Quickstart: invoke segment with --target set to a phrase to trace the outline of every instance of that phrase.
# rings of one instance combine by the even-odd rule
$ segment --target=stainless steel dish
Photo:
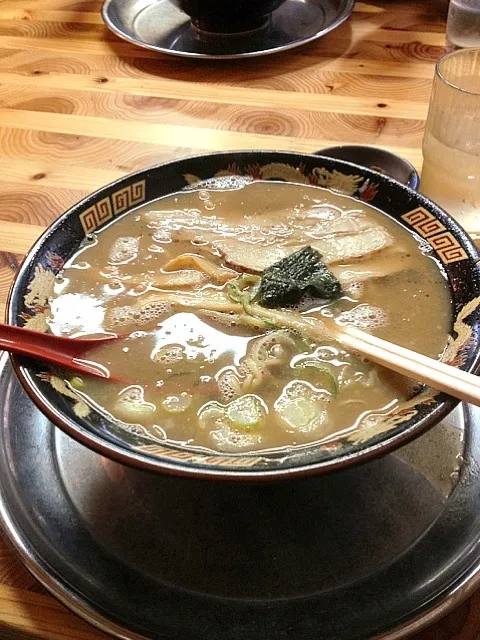
[[[363,466],[329,476],[272,484],[221,483],[162,476],[122,466],[84,447],[54,427],[26,396],[4,355],[0,363],[0,517],[3,531],[27,567],[63,603],[93,624],[119,638],[161,640],[331,640],[397,639],[406,637],[442,615],[478,586],[480,573],[480,409],[459,406],[449,418],[406,447]]]
[[[135,45],[161,53],[193,59],[239,59],[266,55],[291,49],[320,38],[340,26],[351,14],[355,0],[288,0],[273,13],[266,28],[241,34],[218,35],[201,32],[192,28],[189,17],[168,0],[105,0],[102,9],[102,16],[109,29],[119,37]],[[192,69],[192,74],[198,73],[198,69]]]

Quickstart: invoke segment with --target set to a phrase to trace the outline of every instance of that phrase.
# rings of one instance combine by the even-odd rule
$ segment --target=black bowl
[[[448,361],[465,370],[477,372],[480,362],[480,279],[477,250],[467,234],[447,213],[421,195],[387,176],[353,164],[321,156],[265,151],[249,151],[212,154],[188,158],[149,168],[126,177],[97,191],[70,209],[49,228],[28,254],[13,285],[8,304],[8,319],[11,324],[47,330],[43,317],[55,275],[88,234],[98,230],[117,216],[126,215],[140,205],[181,189],[189,183],[227,173],[329,187],[371,204],[425,240],[425,248],[443,265],[450,287],[452,302],[452,339],[448,351]],[[82,417],[78,405],[62,385],[62,380],[44,365],[25,358],[11,356],[15,371],[33,401],[53,422],[79,441],[107,456],[141,468],[200,477],[263,480],[309,473],[325,472],[359,463],[383,454],[409,441],[437,423],[459,402],[455,399],[428,389],[383,419],[364,438],[362,442],[345,440],[331,448],[313,444],[281,455],[256,453],[231,455],[217,453],[205,454],[177,446],[153,442],[133,428],[128,430],[120,423],[110,421],[93,411]]]
[[[202,31],[217,34],[224,34],[246,32],[261,28],[267,24],[269,14],[281,6],[286,0],[169,0],[185,13],[190,16],[193,26]]]
[[[420,179],[415,167],[407,160],[393,153],[381,148],[363,145],[340,145],[319,150],[317,154],[343,160],[357,164],[385,174],[391,177],[415,190],[419,187]]]

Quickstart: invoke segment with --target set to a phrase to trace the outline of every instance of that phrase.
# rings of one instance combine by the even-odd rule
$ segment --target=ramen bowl
[[[77,204],[57,219],[30,250],[13,284],[8,303],[8,320],[10,324],[46,330],[45,315],[56,274],[86,239],[119,217],[128,215],[139,207],[157,199],[218,176],[232,175],[317,186],[348,195],[354,202],[367,203],[398,223],[421,240],[422,250],[437,260],[445,274],[451,301],[451,327],[447,362],[473,373],[479,369],[480,321],[480,282],[477,250],[467,234],[447,213],[418,193],[383,174],[343,161],[322,156],[266,151],[246,151],[209,154],[178,160],[139,171],[100,189]],[[153,442],[135,427],[130,428],[98,411],[79,412],[75,395],[65,386],[61,375],[43,364],[23,357],[11,356],[14,370],[31,399],[54,424],[91,449],[123,463],[158,472],[219,479],[270,480],[311,473],[324,473],[361,463],[382,455],[408,442],[436,424],[456,406],[458,400],[424,387],[406,402],[383,415],[363,433],[361,440],[344,438],[327,446],[316,443],[287,450],[230,454],[191,448],[166,441]],[[431,326],[433,319],[425,316],[425,326]]]
[[[214,34],[229,34],[247,32],[264,27],[268,22],[269,15],[283,4],[286,0],[247,0],[243,2],[236,0],[169,0],[190,17],[193,26],[202,31]]]

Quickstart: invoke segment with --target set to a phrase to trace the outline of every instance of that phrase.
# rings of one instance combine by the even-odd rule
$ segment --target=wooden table
[[[84,195],[118,177],[145,166],[200,151],[255,148],[312,151],[337,143],[360,143],[377,145],[393,150],[421,167],[421,143],[435,61],[446,50],[444,33],[447,4],[442,0],[369,0],[357,2],[353,16],[347,23],[324,39],[285,54],[235,63],[198,63],[157,55],[122,42],[110,34],[101,22],[99,0],[0,0],[0,304],[3,312],[7,291],[20,260],[44,227]],[[99,640],[105,637],[59,605],[27,573],[0,540],[0,635],[1,639]],[[414,640],[472,640],[480,638],[480,594],[476,595],[434,626],[416,635]]]

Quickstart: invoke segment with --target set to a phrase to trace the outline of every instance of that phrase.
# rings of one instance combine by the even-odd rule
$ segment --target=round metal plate
[[[185,57],[211,59],[232,59],[265,55],[297,47],[325,35],[343,23],[351,14],[355,0],[288,0],[272,14],[268,27],[259,33],[231,36],[208,37],[193,30],[188,16],[167,0],[105,0],[102,10],[102,16],[108,27],[119,37],[141,47],[164,53]]]
[[[477,585],[480,563],[480,483],[478,475],[480,459],[480,430],[471,426],[480,419],[479,409],[461,407],[430,432],[395,453],[360,467],[328,476],[256,485],[175,478],[131,469],[95,454],[53,427],[29,401],[3,357],[0,376],[0,515],[4,532],[32,573],[66,605],[100,628],[122,638],[149,638],[167,640],[258,640],[273,636],[278,640],[357,640],[375,637],[400,638],[424,626],[468,594]]]

